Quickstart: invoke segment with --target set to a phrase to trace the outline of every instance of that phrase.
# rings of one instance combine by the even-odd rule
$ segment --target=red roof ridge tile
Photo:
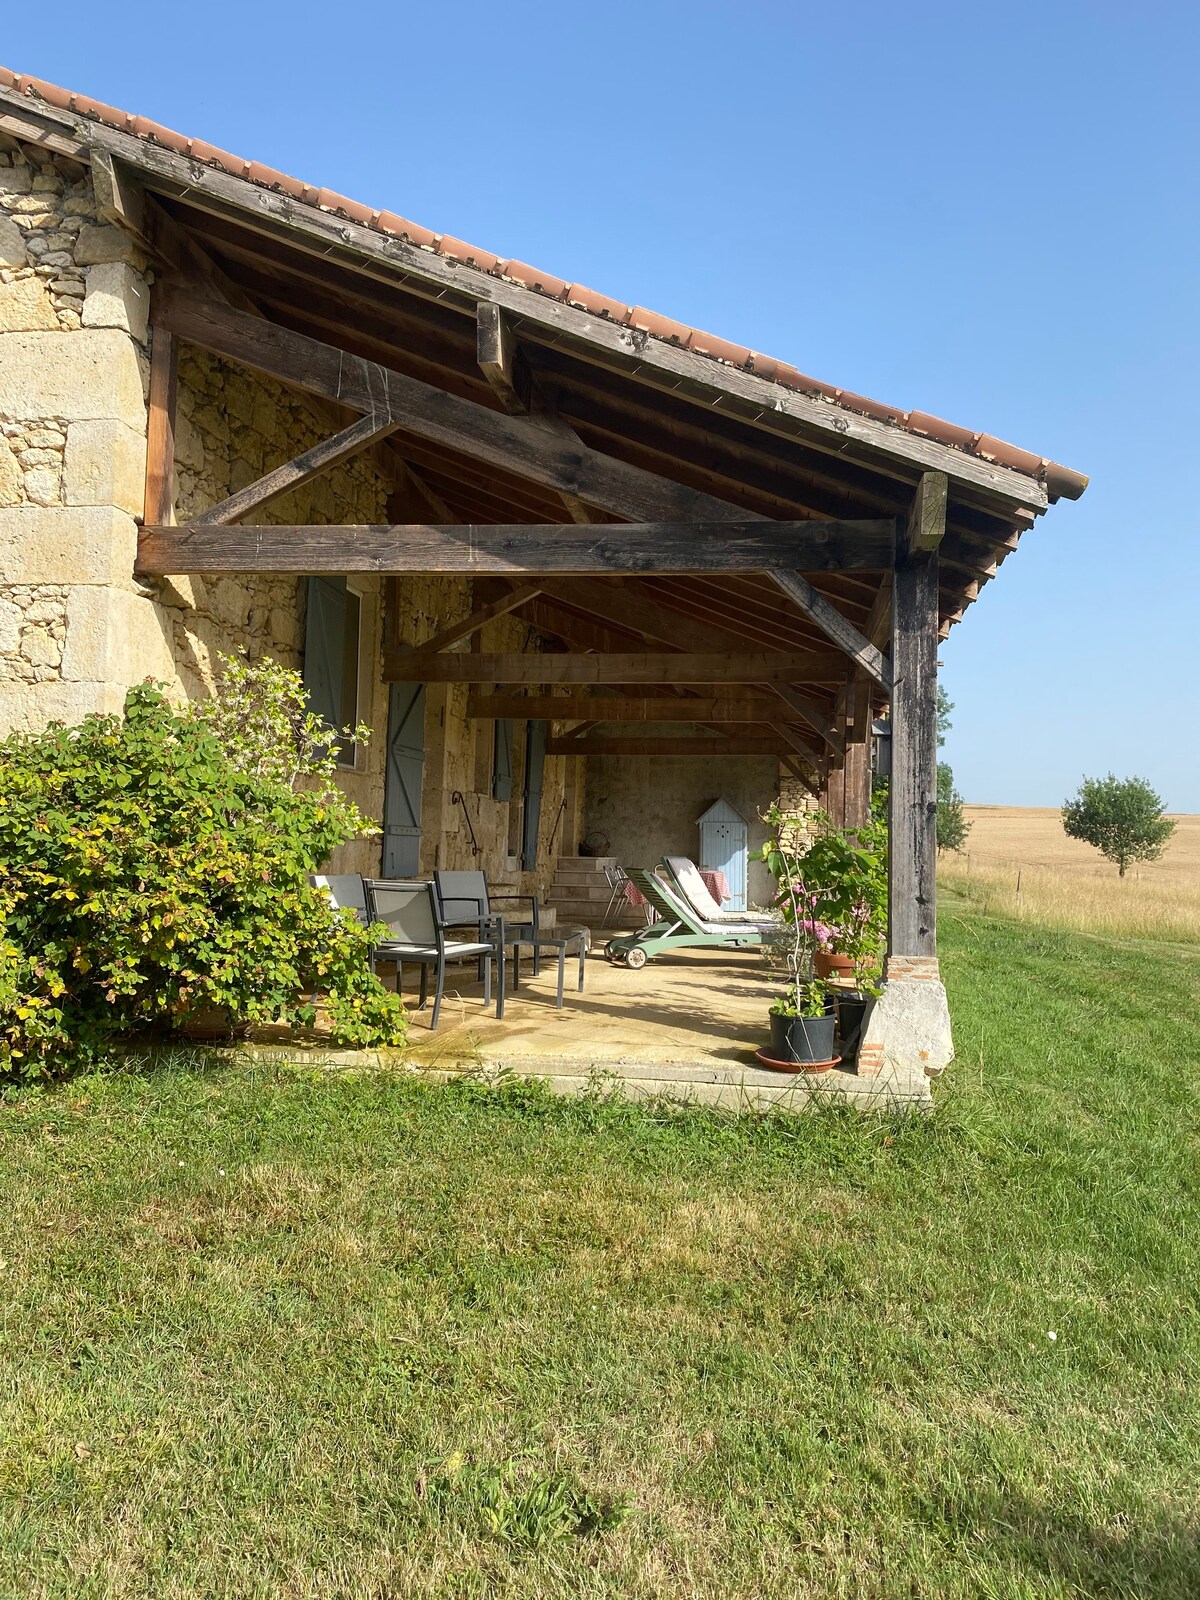
[[[634,307],[516,260],[505,260],[447,234],[439,235],[388,210],[377,210],[326,188],[317,188],[260,163],[245,160],[215,146],[40,79],[0,67],[0,86],[164,147],[197,162],[215,166],[256,186],[280,190],[301,203],[315,206],[490,275],[499,276],[589,313],[634,328],[655,338],[832,403],[853,412],[974,455],[1043,482],[1050,497],[1078,498],[1088,484],[1087,476],[1011,444],[917,410],[904,411],[808,377],[793,366],[642,307]]]

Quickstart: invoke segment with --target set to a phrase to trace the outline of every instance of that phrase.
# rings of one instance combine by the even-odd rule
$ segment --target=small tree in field
[[[1123,878],[1130,863],[1160,858],[1177,824],[1164,815],[1164,803],[1148,782],[1140,778],[1118,779],[1111,773],[1105,778],[1084,780],[1075,796],[1069,799],[1062,808],[1062,820],[1066,834],[1098,848],[1106,858],[1116,864]]]
[[[962,851],[972,825],[965,817],[963,798],[955,787],[952,769],[948,762],[938,761],[936,771],[936,838],[938,853],[947,850]],[[939,749],[944,745],[946,735],[952,726],[951,716],[954,706],[942,686],[938,684],[936,707],[937,742]]]
[[[948,763],[939,762],[937,766],[937,791],[936,842],[939,853],[946,850],[961,851],[965,843],[972,824],[965,817],[963,798],[954,785],[952,770]]]

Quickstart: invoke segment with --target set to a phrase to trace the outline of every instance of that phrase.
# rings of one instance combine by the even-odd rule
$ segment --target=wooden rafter
[[[530,419],[502,414],[303,334],[216,303],[173,292],[164,296],[161,318],[177,336],[306,392],[315,393],[362,412],[389,410],[398,425],[423,438],[631,518],[712,521],[750,521],[750,515],[741,508],[561,438]]]
[[[891,667],[882,653],[851,624],[835,607],[798,573],[775,569],[770,574],[776,585],[796,603],[826,635],[836,643],[860,666],[885,688],[891,687]]]
[[[415,648],[424,653],[440,652],[476,633],[489,622],[517,610],[540,592],[539,584],[531,583],[514,588],[501,598],[476,608],[470,615],[444,629]],[[517,711],[512,715],[522,715]]]
[[[565,737],[548,739],[546,747],[548,755],[599,755],[644,757],[754,755],[780,756],[788,752],[787,742],[776,736],[731,736],[724,738],[687,737],[650,739],[591,735],[577,740]]]
[[[395,425],[389,413],[385,411],[381,414],[368,414],[246,486],[192,519],[191,527],[223,527],[235,524],[251,512],[261,509],[341,462],[365,451],[377,440],[394,431]]]
[[[751,417],[765,430],[804,435],[812,445],[839,456],[852,453],[900,476],[914,469],[942,469],[986,498],[1035,509],[1046,505],[1046,492],[1026,476],[795,390],[784,393],[765,379],[660,341],[632,338],[630,330],[574,308],[550,296],[538,296],[494,278],[487,283],[487,297],[515,312],[522,335],[578,351],[584,358],[623,368],[644,383],[685,390],[710,404],[718,398],[734,413]],[[186,196],[189,205],[237,217],[248,230],[281,237],[297,248],[343,261],[393,284],[399,279],[416,294],[460,304],[478,300],[471,274],[452,261],[354,222],[253,185],[214,166],[204,166],[185,155],[103,126],[89,127],[89,143],[125,159],[163,192]],[[18,100],[15,114],[42,120]]]
[[[467,716],[482,719],[525,717],[553,720],[570,719],[628,723],[648,722],[665,723],[691,721],[704,723],[770,722],[778,718],[780,707],[774,699],[748,691],[743,697],[633,697],[625,695],[532,696],[524,697],[511,694],[475,695],[468,699]]]

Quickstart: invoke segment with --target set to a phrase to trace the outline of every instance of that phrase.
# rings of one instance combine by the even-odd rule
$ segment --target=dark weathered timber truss
[[[758,375],[712,363],[392,239],[105,128],[81,141],[42,131],[92,164],[106,217],[132,234],[155,264],[146,509],[136,564],[143,578],[182,572],[383,573],[390,617],[403,573],[449,573],[472,578],[472,613],[412,648],[385,632],[384,673],[389,680],[467,683],[469,717],[540,717],[554,722],[551,755],[772,755],[850,823],[862,816],[869,792],[871,720],[890,704],[893,730],[891,913],[893,953],[932,954],[936,648],[1048,502],[1036,480],[800,393],[783,394]],[[305,394],[323,440],[180,527],[170,516],[176,376],[181,345],[196,345]],[[370,450],[395,488],[383,526],[261,525],[267,507],[333,464]],[[454,649],[502,615],[522,617],[542,640],[541,650],[511,655]]]

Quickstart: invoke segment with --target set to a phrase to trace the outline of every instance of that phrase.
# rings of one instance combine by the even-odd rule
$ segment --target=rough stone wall
[[[268,378],[253,375],[210,354],[185,346],[180,357],[176,422],[175,517],[182,523],[327,436],[333,426],[316,414],[305,400]],[[249,573],[192,577],[178,594],[164,593],[171,612],[172,641],[182,687],[193,698],[212,689],[215,653],[243,653],[253,660],[266,654],[295,667],[301,664],[304,640],[305,583],[292,578]],[[351,523],[384,521],[391,484],[373,454],[365,453],[339,465],[249,517],[247,523]],[[378,602],[379,580],[369,578],[360,586]]]
[[[88,171],[79,164],[7,141],[0,143],[0,730],[121,709],[126,688],[148,676],[166,683],[181,698],[201,698],[213,690],[219,652],[302,666],[307,585],[301,578],[198,573],[141,585],[132,578],[138,517],[144,504],[149,285],[148,264],[125,233],[100,218]],[[180,358],[174,494],[177,521],[207,507],[329,434],[330,425],[308,399],[208,354],[185,347]],[[513,803],[491,799],[491,725],[466,723],[467,686],[431,686],[428,694],[422,868],[482,866],[493,879],[527,891],[547,889],[553,872],[549,840],[564,792],[568,763],[559,757],[546,761],[538,871],[529,875],[508,867],[510,839],[518,843],[522,749],[515,751]],[[354,457],[267,508],[252,522],[385,522],[392,483],[379,451]],[[382,581],[371,577],[351,583],[361,594],[365,650],[360,673],[360,715],[375,735],[340,781],[368,816],[382,817],[389,690],[381,676]],[[468,581],[419,577],[401,583],[400,638],[416,644],[471,611]],[[505,617],[487,626],[480,647],[497,650],[539,649],[526,624]],[[370,838],[340,851],[334,870],[379,871],[379,840]],[[474,858],[462,809],[448,799],[456,789],[466,797],[480,853]],[[554,853],[575,848],[568,817],[559,826]]]
[[[589,757],[585,821],[587,831],[606,833],[610,842],[606,854],[615,855],[624,866],[653,867],[663,854],[684,854],[695,860],[700,843],[696,820],[717,798],[724,798],[746,818],[751,856],[768,836],[761,816],[780,792],[779,763],[771,757],[715,758],[677,756],[649,758]],[[774,896],[774,881],[763,865],[750,860],[748,897],[752,905],[768,905]]]
[[[144,486],[147,286],[144,260],[123,233],[100,220],[85,167],[5,139],[0,142],[0,603],[0,727],[38,727],[52,718],[75,721],[89,711],[119,709],[127,685],[149,675],[166,678],[172,671],[164,615],[131,576]]]

